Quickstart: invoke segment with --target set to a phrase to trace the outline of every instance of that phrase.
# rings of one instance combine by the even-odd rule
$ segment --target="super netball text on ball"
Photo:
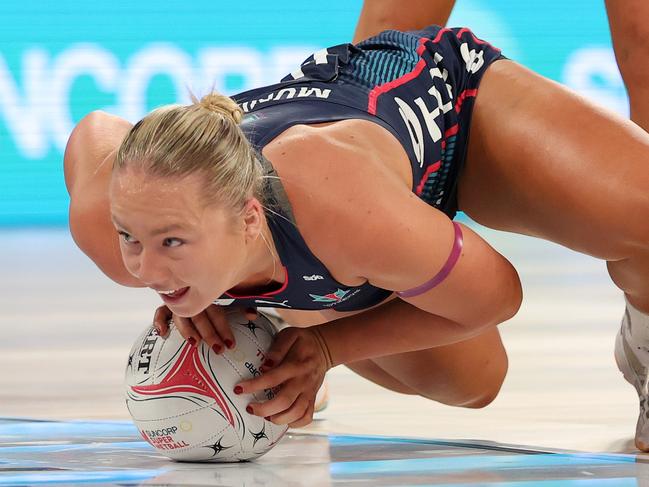
[[[172,450],[191,446],[183,440],[177,441],[172,437],[178,431],[178,427],[173,427],[165,428],[157,430],[141,430],[142,437],[153,446],[160,449]]]

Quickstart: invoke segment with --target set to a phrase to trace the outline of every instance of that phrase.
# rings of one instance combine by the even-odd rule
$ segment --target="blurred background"
[[[188,101],[188,89],[200,95],[212,88],[229,94],[277,81],[296,67],[308,55],[317,49],[351,40],[362,3],[358,0],[248,2],[153,0],[100,2],[27,0],[3,3],[0,47],[0,227],[33,226],[65,226],[68,200],[63,181],[62,159],[66,141],[75,123],[91,110],[100,109],[135,121],[160,104]],[[502,49],[505,55],[621,113],[626,113],[626,96],[613,56],[603,0],[553,0],[525,2],[508,0],[459,0],[448,25],[470,27],[481,37]]]

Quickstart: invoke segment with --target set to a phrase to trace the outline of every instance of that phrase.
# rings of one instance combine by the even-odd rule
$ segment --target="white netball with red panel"
[[[195,347],[186,342],[172,323],[167,339],[159,337],[152,326],[148,327],[135,343],[130,353],[126,373],[126,401],[128,409],[143,438],[161,453],[175,460],[224,462],[254,459],[267,452],[278,442],[287,430],[287,426],[274,424],[259,417],[248,414],[245,409],[250,402],[262,401],[274,397],[274,391],[267,390],[254,396],[249,394],[236,395],[233,391],[234,386],[241,381],[256,376],[277,330],[263,314],[253,321],[249,321],[240,312],[232,312],[228,317],[236,342],[236,347],[217,356],[204,341]]]

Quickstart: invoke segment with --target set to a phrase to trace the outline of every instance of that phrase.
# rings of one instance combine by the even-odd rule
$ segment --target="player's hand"
[[[331,359],[327,346],[318,330],[318,325],[307,328],[287,327],[277,334],[273,343],[260,370],[262,374],[255,378],[239,383],[235,388],[235,393],[246,394],[272,389],[277,390],[275,397],[262,403],[253,402],[248,405],[247,411],[251,414],[263,417],[277,424],[287,424],[291,427],[302,427],[312,422],[315,399],[327,371],[331,368]]]
[[[257,311],[253,308],[242,308],[228,307],[212,304],[199,314],[190,318],[182,317],[173,314],[166,305],[159,306],[154,315],[154,325],[159,335],[165,337],[169,330],[169,321],[172,320],[182,336],[192,345],[197,345],[202,339],[218,354],[222,353],[226,348],[230,349],[236,346],[235,339],[228,321],[227,315],[237,312],[242,312],[250,320],[257,318]]]

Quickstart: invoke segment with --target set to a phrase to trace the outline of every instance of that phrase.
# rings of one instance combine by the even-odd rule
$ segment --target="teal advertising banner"
[[[317,49],[351,40],[361,6],[361,0],[328,0],[322,3],[287,0],[256,2],[152,0],[99,2],[26,0],[3,5],[0,35],[0,226],[66,225],[68,201],[63,178],[62,163],[66,141],[75,123],[90,111],[100,109],[135,121],[160,104],[188,102],[188,89],[199,95],[213,88],[228,94],[273,82],[295,69],[305,57]],[[612,51],[603,1],[586,0],[530,2],[505,0],[459,0],[449,25],[471,27],[477,35],[500,47],[507,56],[574,89],[607,107],[627,115],[626,97]]]

